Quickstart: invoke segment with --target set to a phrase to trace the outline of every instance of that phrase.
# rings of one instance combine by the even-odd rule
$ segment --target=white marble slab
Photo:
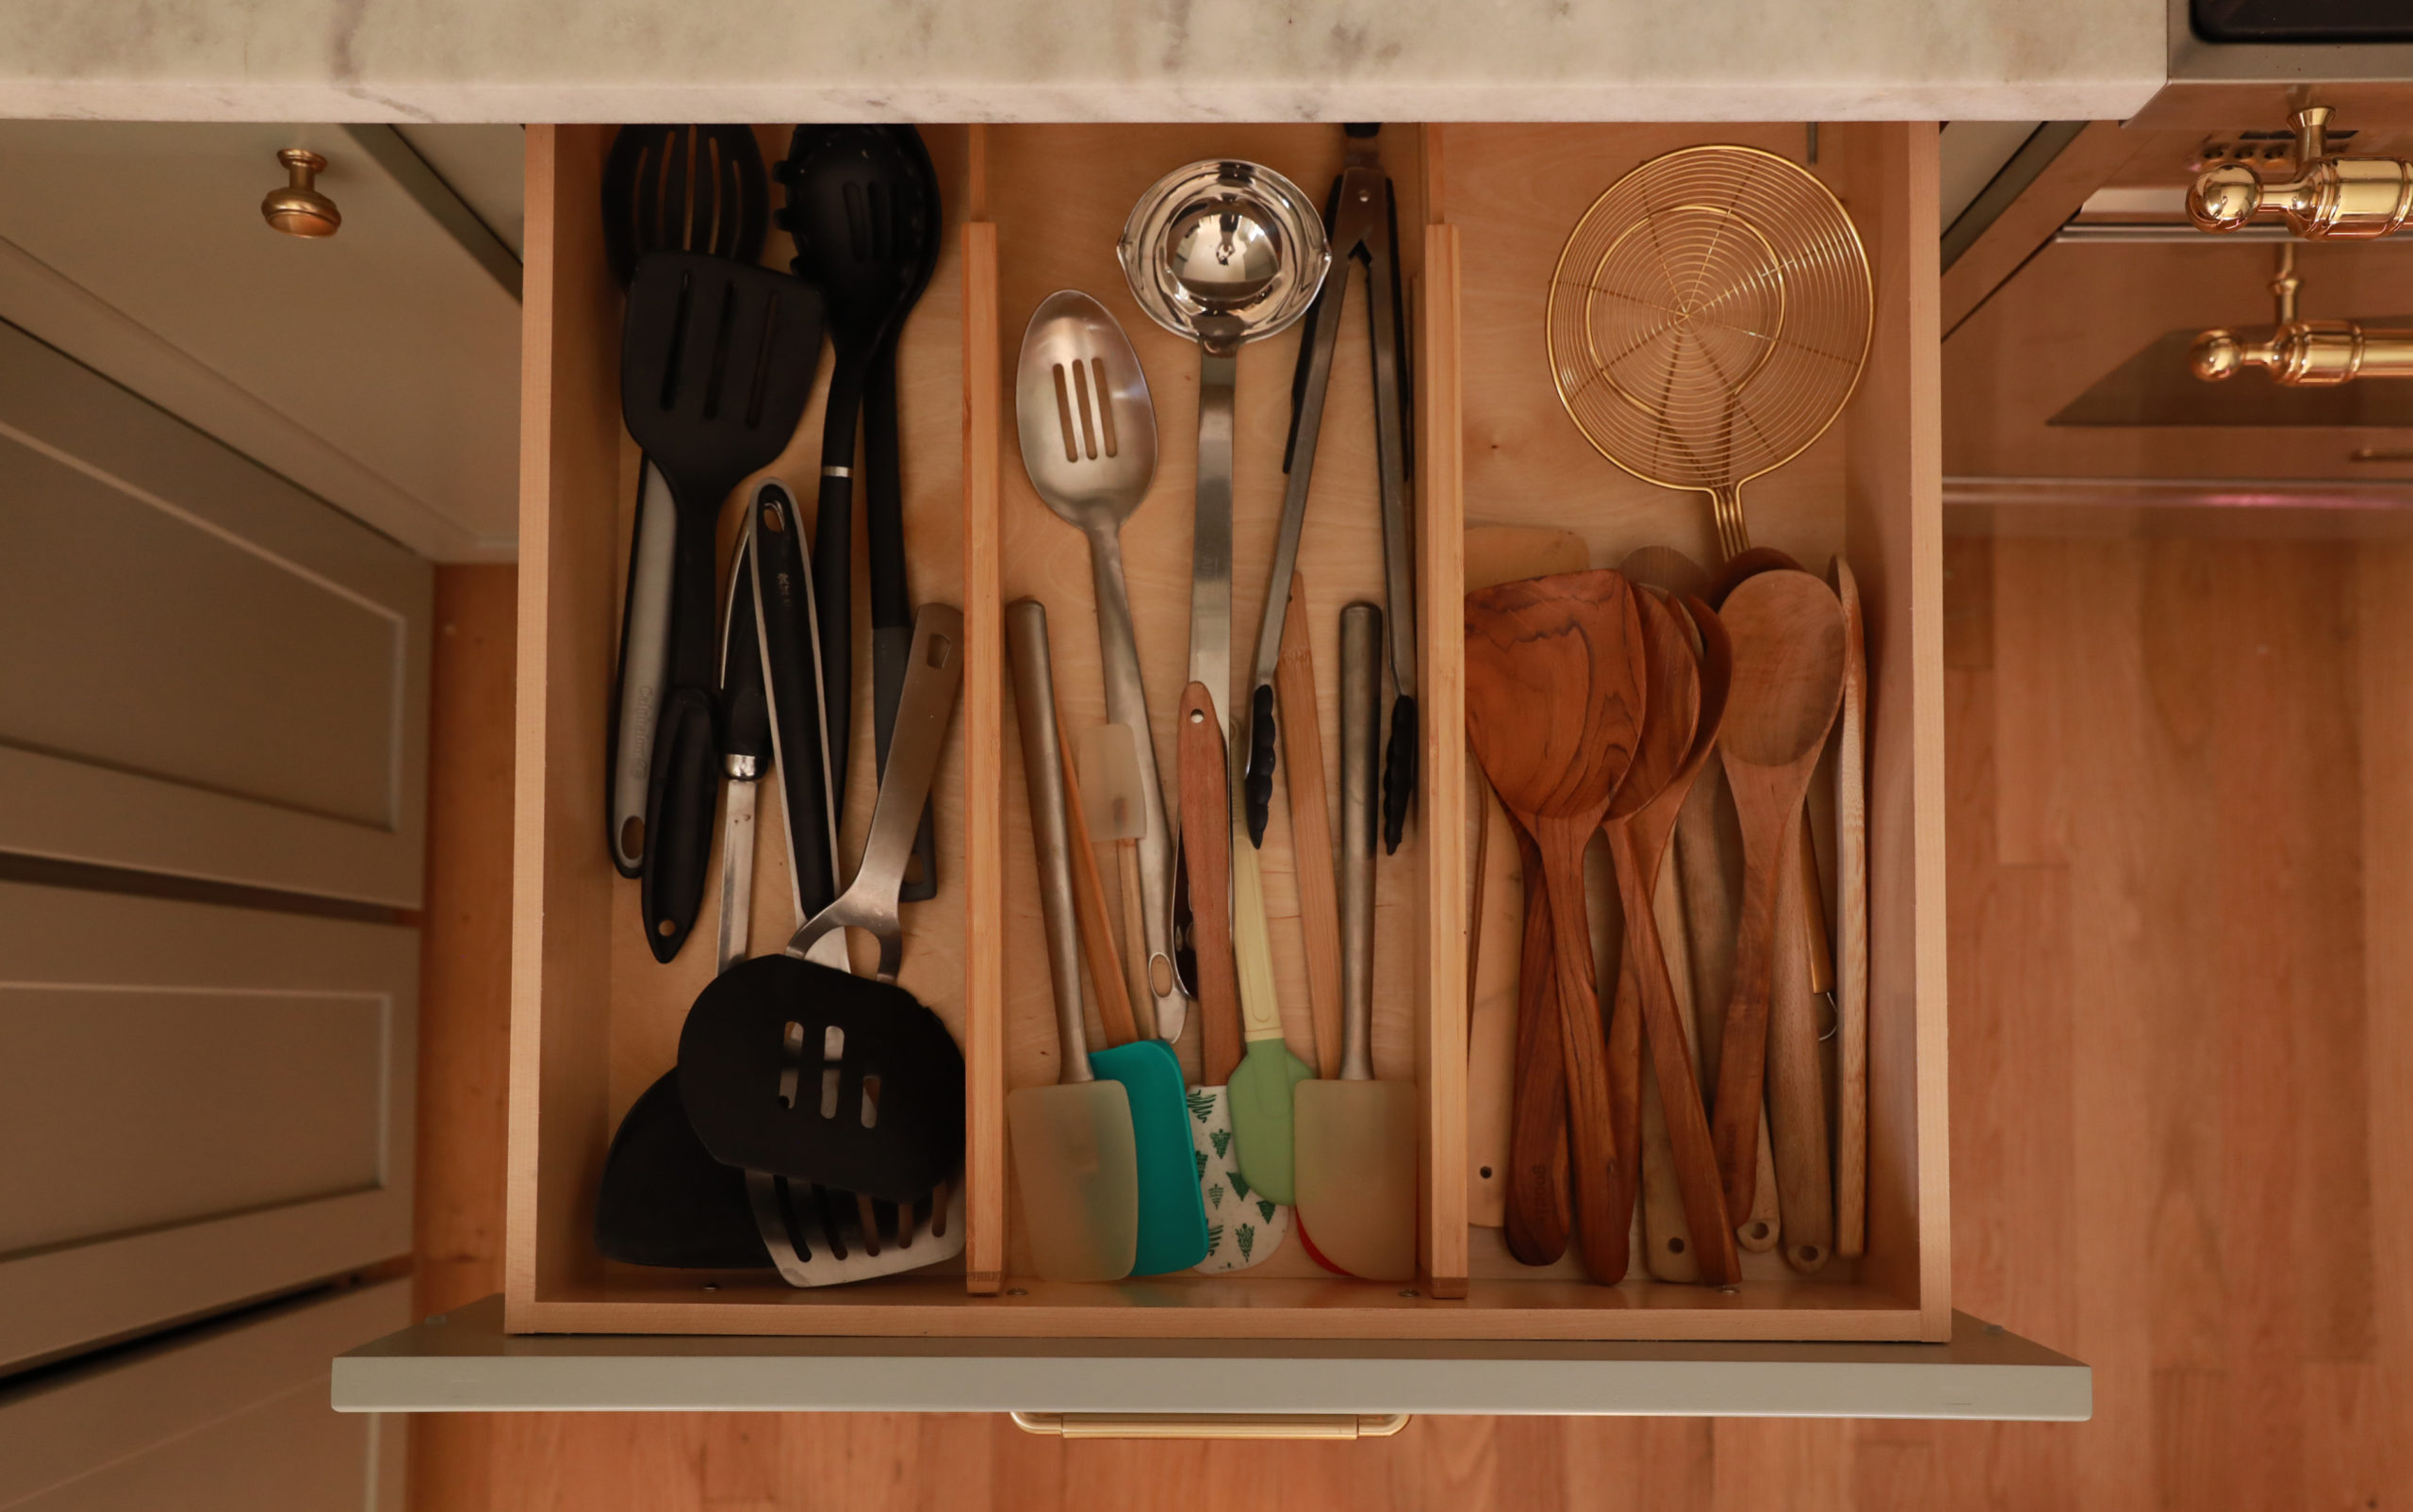
[[[0,115],[210,120],[411,121],[841,120],[2069,119],[2125,117],[2161,85],[2166,56],[2164,0],[0,0]]]

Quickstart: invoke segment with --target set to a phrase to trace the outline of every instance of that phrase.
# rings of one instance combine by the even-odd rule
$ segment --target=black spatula
[[[655,253],[640,258],[631,286],[621,360],[623,415],[630,432],[668,484],[679,513],[671,595],[669,687],[657,726],[648,781],[642,902],[648,944],[659,961],[673,959],[694,924],[704,890],[718,769],[714,690],[715,534],[724,501],[743,478],[772,462],[791,440],[813,384],[824,322],[818,291],[790,275],[692,253]]]

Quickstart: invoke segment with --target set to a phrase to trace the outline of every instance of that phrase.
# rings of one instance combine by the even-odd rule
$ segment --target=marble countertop
[[[837,120],[2101,119],[2129,115],[2162,84],[2166,0],[0,0],[0,116],[210,120],[409,121]]]

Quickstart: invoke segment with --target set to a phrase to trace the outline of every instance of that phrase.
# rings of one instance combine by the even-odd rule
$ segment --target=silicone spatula
[[[1182,851],[1193,911],[1194,984],[1202,1031],[1202,1084],[1189,1092],[1189,1103],[1201,1194],[1208,1215],[1209,1253],[1197,1268],[1208,1274],[1241,1270],[1261,1262],[1276,1250],[1290,1225],[1290,1208],[1257,1190],[1240,1167],[1227,1083],[1241,1060],[1241,1010],[1235,945],[1228,912],[1206,902],[1228,897],[1233,846],[1226,751],[1209,695],[1203,683],[1188,686],[1177,715],[1177,794],[1185,843]]]
[[[1302,1081],[1295,1089],[1296,1192],[1302,1234],[1312,1232],[1319,1254],[1346,1274],[1371,1279],[1404,1280],[1416,1275],[1418,1127],[1414,1084],[1372,1079],[1371,1027],[1374,855],[1380,760],[1381,618],[1379,608],[1360,602],[1344,609],[1341,623],[1340,758],[1342,763],[1339,873],[1344,1019],[1340,1079]]]
[[[1087,1053],[1066,800],[1044,606],[1025,599],[1008,606],[1005,616],[1030,805],[1041,901],[1060,1047],[1059,1079],[1053,1085],[1018,1088],[1008,1094],[1010,1142],[1037,1271],[1049,1281],[1097,1281],[1127,1275],[1138,1255],[1138,1173],[1129,1099],[1123,1084],[1095,1078]]]
[[[1133,1126],[1138,1195],[1137,1247],[1132,1274],[1157,1274],[1194,1267],[1208,1253],[1209,1240],[1191,1144],[1181,1067],[1171,1046],[1161,1041],[1139,1039],[1131,1000],[1124,988],[1077,780],[1068,766],[1063,774],[1075,902],[1083,945],[1108,1047],[1090,1053],[1090,1063],[1096,1076],[1121,1084],[1126,1093]],[[1058,725],[1059,751],[1067,742],[1059,713]]]

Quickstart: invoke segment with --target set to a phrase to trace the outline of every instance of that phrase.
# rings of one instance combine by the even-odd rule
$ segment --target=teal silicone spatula
[[[1192,1268],[1209,1253],[1209,1238],[1191,1144],[1181,1067],[1171,1046],[1158,1040],[1141,1040],[1118,957],[1077,779],[1067,765],[1060,778],[1072,854],[1074,890],[1082,945],[1108,1047],[1089,1054],[1095,1076],[1120,1084],[1127,1096],[1133,1130],[1138,1194],[1137,1246],[1131,1274],[1156,1274]],[[1059,753],[1069,745],[1059,713],[1056,716]]]
[[[1227,1083],[1240,1060],[1242,1027],[1230,918],[1223,909],[1207,905],[1229,896],[1233,848],[1226,750],[1207,689],[1196,682],[1188,687],[1177,715],[1178,804],[1185,842],[1182,848],[1192,911],[1196,998],[1202,1032],[1202,1084],[1188,1093],[1202,1195],[1208,1215],[1210,1252],[1198,1268],[1208,1274],[1241,1270],[1262,1262],[1277,1249],[1290,1226],[1290,1209],[1256,1188],[1240,1169]]]
[[[1010,1149],[1037,1271],[1049,1281],[1116,1280],[1130,1274],[1138,1254],[1138,1159],[1128,1097],[1122,1084],[1095,1078],[1087,1050],[1070,839],[1044,607],[1027,599],[1009,606],[1005,616],[1030,802],[1035,854],[1060,1047],[1059,1079],[1055,1084],[1013,1089],[1007,1097]]]

